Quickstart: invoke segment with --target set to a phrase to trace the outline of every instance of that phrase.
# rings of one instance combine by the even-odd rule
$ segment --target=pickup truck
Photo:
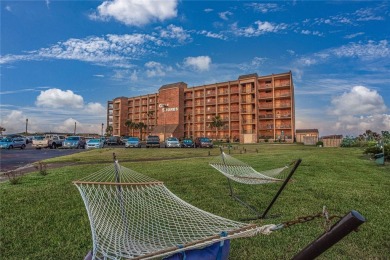
[[[160,148],[160,140],[158,136],[148,136],[146,140],[146,148],[152,147],[156,147]]]
[[[46,148],[55,149],[62,146],[64,139],[65,141],[65,136],[59,135],[47,135],[45,136],[35,136],[32,141],[32,147],[34,147],[37,149]]]

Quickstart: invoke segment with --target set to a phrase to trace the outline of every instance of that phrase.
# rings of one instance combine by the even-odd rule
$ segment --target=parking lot
[[[68,155],[85,151],[84,149],[36,149],[32,147],[30,142],[24,150],[18,149],[9,149],[11,150],[4,149],[0,149],[0,172],[4,172],[17,169],[38,161],[60,156]]]

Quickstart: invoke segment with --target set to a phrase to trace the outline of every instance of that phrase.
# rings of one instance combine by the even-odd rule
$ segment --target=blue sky
[[[238,79],[239,75],[254,73],[262,75],[292,71],[295,88],[297,129],[308,128],[318,128],[321,135],[339,134],[356,136],[368,129],[375,131],[390,130],[390,2],[386,1],[189,1],[164,0],[61,1],[1,1],[0,106],[0,125],[7,129],[6,133],[23,132],[28,118],[28,132],[49,131],[73,132],[75,121],[79,132],[100,132],[101,124],[106,122],[106,101],[119,96],[135,96],[157,92],[162,85],[182,81],[186,82],[189,87]]]

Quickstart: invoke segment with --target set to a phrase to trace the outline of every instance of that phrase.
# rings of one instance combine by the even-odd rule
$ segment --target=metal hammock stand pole
[[[251,220],[264,219],[267,217],[267,214],[280,195],[300,164],[302,160],[298,159],[299,160],[296,160],[293,167],[287,177],[283,182],[283,183],[274,197],[263,213],[261,213],[254,207],[250,205],[242,200],[236,195],[235,195],[229,178],[227,178],[230,192],[230,196],[256,214],[256,217],[252,218],[248,218],[242,219],[247,221]],[[227,167],[223,153],[222,148],[220,148],[223,164]]]

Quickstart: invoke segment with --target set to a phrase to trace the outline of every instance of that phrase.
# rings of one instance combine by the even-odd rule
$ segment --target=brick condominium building
[[[133,135],[145,137],[150,134],[159,136],[162,141],[167,137],[174,136],[179,138],[188,137],[194,138],[202,136],[245,143],[254,143],[265,140],[282,140],[288,142],[294,142],[295,122],[294,87],[291,72],[263,76],[252,74],[239,76],[237,80],[192,87],[188,87],[186,83],[182,82],[164,85],[156,93],[133,97],[119,97],[107,102],[107,125],[112,127],[112,134],[118,136]],[[143,122],[147,129],[133,129],[126,126],[128,120],[137,123]],[[218,115],[225,124],[221,127],[217,128],[209,126]]]

